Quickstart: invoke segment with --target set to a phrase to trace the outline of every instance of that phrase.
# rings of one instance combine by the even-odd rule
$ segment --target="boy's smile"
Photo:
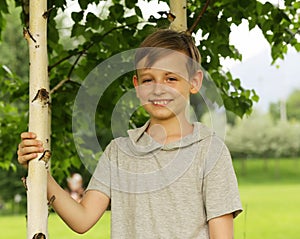
[[[167,99],[155,99],[153,100],[149,100],[151,103],[157,106],[165,106],[170,102],[173,100]]]

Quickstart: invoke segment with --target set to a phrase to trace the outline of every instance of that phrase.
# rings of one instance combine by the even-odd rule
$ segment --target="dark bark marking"
[[[39,232],[41,233],[36,233],[33,237],[32,239],[46,239],[46,237],[43,233]]]
[[[49,99],[49,93],[45,88],[41,88],[37,93],[32,101],[33,102],[37,100],[38,99],[41,101],[39,102],[44,102],[44,105],[48,105],[50,104]]]
[[[22,177],[21,179],[23,183],[23,185],[26,190],[27,191],[28,191],[27,182],[26,181],[26,177]]]
[[[25,39],[29,39],[29,38],[33,40],[35,44],[37,42],[34,38],[30,31],[28,27],[27,28],[23,28],[23,35]]]

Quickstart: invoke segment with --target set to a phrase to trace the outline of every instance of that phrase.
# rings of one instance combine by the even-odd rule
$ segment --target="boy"
[[[208,128],[197,122],[191,123],[187,115],[189,96],[196,93],[200,90],[203,76],[199,67],[200,63],[200,55],[191,37],[171,30],[160,30],[147,37],[137,51],[135,60],[137,72],[133,79],[137,95],[143,106],[150,115],[150,119],[143,127],[128,131],[129,136],[115,139],[108,145],[101,157],[84,196],[80,204],[73,200],[55,181],[48,173],[48,197],[55,195],[56,199],[53,205],[54,209],[73,230],[79,233],[83,233],[90,229],[104,213],[109,203],[111,203],[111,238],[190,238],[233,239],[233,218],[242,211],[235,174],[233,169],[230,155],[226,147]],[[38,152],[43,152],[41,142],[37,140],[35,133],[22,133],[18,153],[18,162],[24,164],[36,157]]]

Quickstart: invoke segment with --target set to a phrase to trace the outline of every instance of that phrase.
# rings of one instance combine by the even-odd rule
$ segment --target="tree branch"
[[[82,51],[85,51],[85,48],[84,50],[75,52],[61,59],[52,65],[50,66],[48,66],[48,71],[49,73],[52,69],[66,60],[67,60],[76,55],[81,54]]]
[[[50,95],[54,93],[56,91],[61,87],[64,86],[62,85],[71,79],[68,77],[64,79],[58,83],[55,87],[50,90]]]
[[[193,24],[187,31],[187,33],[191,35],[195,29],[196,27],[199,23],[201,19],[208,7],[210,2],[210,0],[207,0],[203,8],[197,17]]]
[[[289,41],[286,42],[287,45],[291,43],[291,41],[295,38],[298,33],[300,33],[300,29],[299,28],[296,32],[292,32],[290,29],[286,28],[285,27],[285,31],[289,33],[291,37],[290,37]]]
[[[86,48],[82,50],[69,55],[63,58],[57,62],[53,64],[54,65],[48,67],[48,72],[54,67],[58,65],[64,61],[69,59],[74,56],[78,54],[78,55],[74,63],[70,69],[66,78],[62,80],[55,86],[51,89],[50,94],[52,94],[60,88],[67,82],[71,80],[71,75],[77,64],[84,53],[86,53],[90,47],[92,47],[95,42],[91,42],[91,44],[86,47]],[[128,26],[137,24],[138,23],[134,23],[132,24],[119,26],[111,29],[104,34],[102,35],[102,39],[107,35],[113,31],[119,29],[123,28]]]
[[[50,66],[48,66],[48,72],[49,72],[55,67],[74,56],[78,55],[78,54],[82,56],[82,54],[86,52],[90,47],[92,47],[95,42],[91,42],[91,44],[89,45],[84,49],[80,51],[73,52],[73,53],[61,59],[52,65]],[[116,27],[113,28],[108,31],[104,34],[102,35],[100,40],[104,38],[107,35],[113,31],[119,29],[129,26],[138,24],[139,22],[135,23],[134,23],[127,25],[123,25]]]
[[[81,57],[85,52],[85,50],[81,51],[81,52],[76,59],[74,63],[70,69],[66,78],[61,81],[52,89],[51,88],[50,94],[52,94],[60,88],[67,82],[71,80],[71,75],[73,71],[75,68],[75,67],[79,61]]]

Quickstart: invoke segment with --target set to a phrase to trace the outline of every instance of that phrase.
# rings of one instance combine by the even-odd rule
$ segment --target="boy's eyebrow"
[[[144,70],[139,69],[137,72],[138,75],[140,76],[144,76],[149,74],[149,72],[145,72]]]
[[[144,68],[142,69],[138,69],[139,75],[141,76],[146,75],[152,72],[148,72],[151,70],[151,68]],[[167,70],[164,74],[164,75],[168,75],[173,74],[180,75],[180,73],[168,71]],[[154,69],[163,70],[163,69],[154,68]]]
[[[174,74],[179,75],[179,73],[175,72],[166,72],[165,75],[167,75]]]

